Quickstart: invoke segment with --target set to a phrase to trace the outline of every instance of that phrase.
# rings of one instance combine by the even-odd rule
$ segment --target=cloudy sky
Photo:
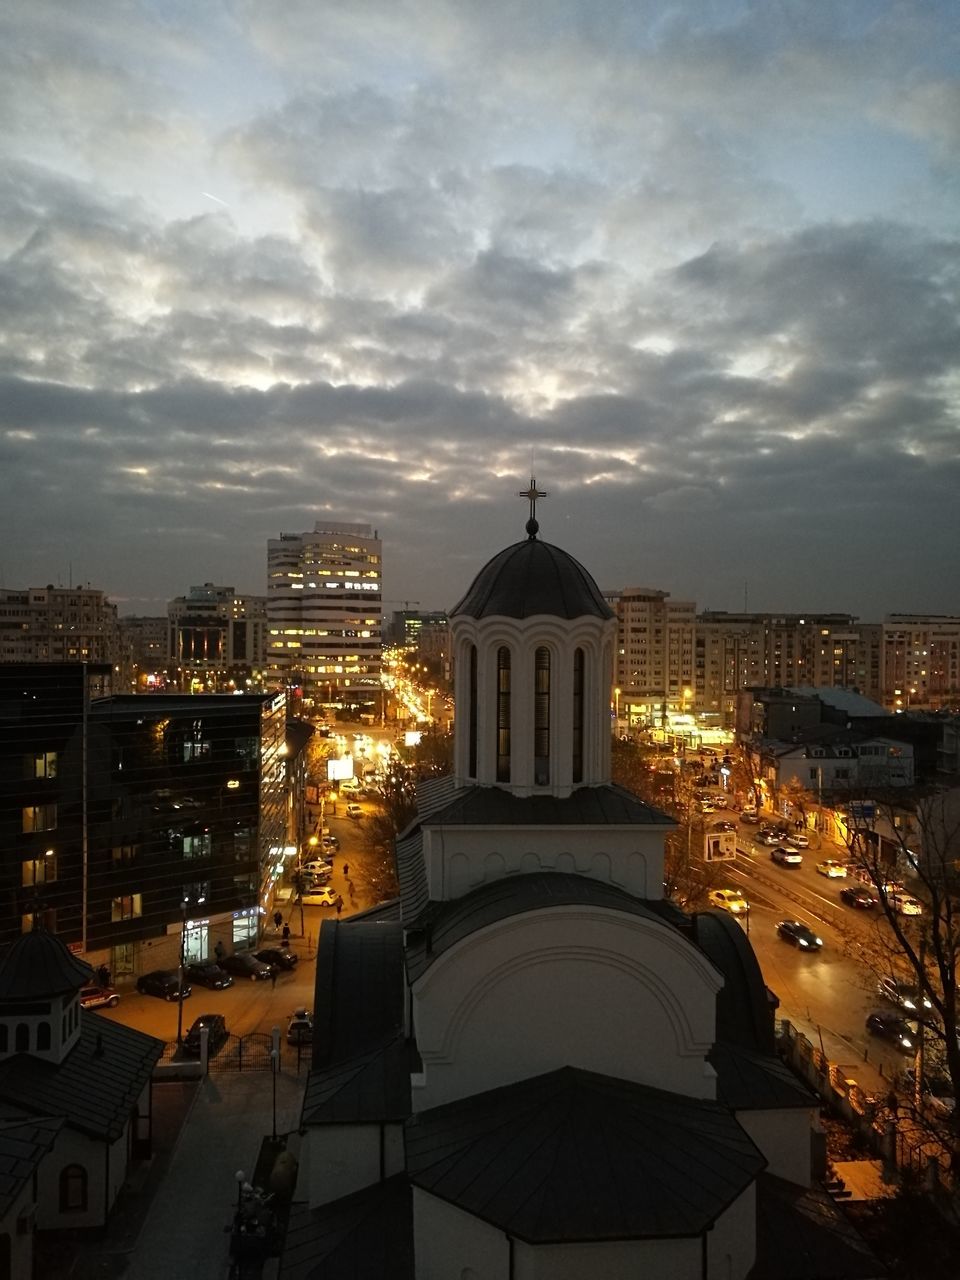
[[[602,586],[653,585],[712,609],[849,610],[873,621],[890,611],[960,612],[960,26],[954,0],[249,0],[9,0],[0,17],[0,578],[6,587],[90,581],[132,613],[162,612],[164,601],[205,580],[265,591],[265,540],[327,518],[370,521],[385,540],[385,598],[449,607],[488,556],[522,536],[529,472],[551,496],[539,506],[543,536],[581,558]]]

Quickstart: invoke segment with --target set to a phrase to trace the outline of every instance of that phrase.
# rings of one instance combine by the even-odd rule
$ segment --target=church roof
[[[80,1038],[61,1063],[44,1061],[27,1054],[15,1054],[0,1063],[0,1102],[33,1114],[64,1117],[69,1126],[98,1139],[113,1142],[122,1135],[132,1109],[163,1051],[162,1041],[90,1012],[81,1011]]]
[[[15,1109],[0,1106],[0,1222],[4,1218],[22,1191],[25,1184],[33,1175],[43,1157],[52,1146],[63,1124],[61,1116],[27,1117]]]
[[[491,616],[502,616],[519,619],[540,615],[548,615],[568,619],[590,616],[606,619],[614,616],[589,572],[575,559],[563,550],[531,535],[526,540],[511,545],[492,558],[479,572],[467,592],[449,613],[451,617],[461,614],[478,619]]]
[[[440,955],[471,934],[498,921],[533,911],[571,905],[581,905],[610,909],[672,925],[677,923],[677,909],[670,903],[641,901],[626,891],[604,882],[575,874],[556,872],[538,872],[508,876],[483,885],[458,898],[432,904],[428,913],[418,922],[419,933],[409,935],[407,947],[407,971],[410,982],[416,981]]]
[[[542,794],[520,796],[499,787],[469,786],[456,791],[445,806],[434,811],[423,821],[428,825],[527,826],[676,826],[675,820],[645,803],[626,789],[615,784],[597,786],[579,787],[565,797]]]
[[[59,937],[41,928],[34,928],[7,947],[0,958],[0,1000],[11,1001],[46,999],[74,991],[93,980],[93,969],[73,955]]]
[[[413,1184],[516,1237],[534,1243],[688,1237],[703,1233],[765,1168],[765,1158],[726,1107],[709,1100],[693,1099],[565,1066],[559,1070],[413,1115],[406,1125],[407,1168]]]
[[[292,1207],[285,1235],[283,1254],[279,1269],[279,1280],[384,1280],[414,1280],[414,1250],[411,1188],[405,1176],[398,1175],[314,1209],[299,1203]]]
[[[779,1057],[718,1041],[707,1056],[717,1073],[717,1099],[736,1111],[759,1110],[777,1110],[787,1108],[811,1108],[819,1105],[816,1097]]]
[[[717,1039],[771,1055],[775,1052],[773,1019],[768,990],[764,982],[754,950],[744,932],[728,913],[716,909],[696,913],[692,918],[696,942],[724,977],[724,985],[717,997]]]

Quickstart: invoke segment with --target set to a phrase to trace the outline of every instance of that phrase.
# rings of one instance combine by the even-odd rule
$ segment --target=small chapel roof
[[[414,1185],[518,1238],[535,1243],[686,1237],[701,1234],[751,1184],[766,1165],[765,1158],[726,1107],[710,1100],[696,1099],[570,1067],[414,1114],[406,1123],[407,1168]]]
[[[40,998],[48,999],[75,991],[93,979],[93,969],[87,964],[73,955],[58,936],[41,928],[36,928],[20,937],[6,948],[0,956],[0,1001],[28,1001]]]
[[[315,1209],[296,1202],[291,1209],[279,1272],[280,1280],[379,1280],[387,1276],[392,1280],[414,1280],[414,1251],[412,1194],[410,1184],[404,1175],[396,1175]]]

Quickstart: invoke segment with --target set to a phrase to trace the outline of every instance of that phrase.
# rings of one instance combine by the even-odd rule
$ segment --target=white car
[[[346,815],[351,818],[360,818],[363,814],[362,806],[356,802],[351,802],[346,807]]]
[[[810,842],[808,836],[800,831],[787,836],[785,841],[797,848],[803,849],[808,848]]]
[[[735,889],[716,889],[709,892],[708,899],[710,905],[730,912],[735,915],[742,915],[748,913],[750,909],[749,904],[740,891]]]
[[[326,887],[321,889],[309,890],[302,895],[302,904],[306,906],[322,906],[326,907],[335,905],[339,896],[333,888]]]

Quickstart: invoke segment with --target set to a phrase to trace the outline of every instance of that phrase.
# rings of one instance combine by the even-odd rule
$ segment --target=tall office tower
[[[318,520],[312,532],[284,535],[268,541],[268,582],[267,591],[268,659],[272,679],[302,686],[305,705],[346,705],[362,711],[377,699],[380,683],[382,612],[382,544],[376,531],[366,524]]]
[[[120,650],[117,606],[109,601],[101,590],[90,588],[64,588],[51,586],[21,590],[0,589],[0,662],[10,663],[31,662],[117,662]]]
[[[694,659],[695,603],[670,600],[668,592],[647,588],[631,587],[618,592],[605,592],[604,596],[616,611],[618,622],[618,639],[615,672],[616,685],[614,692],[618,718],[631,724],[659,724],[668,713],[695,710]]]

